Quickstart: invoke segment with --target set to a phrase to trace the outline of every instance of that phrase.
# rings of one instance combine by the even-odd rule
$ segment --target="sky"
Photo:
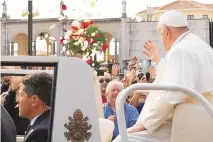
[[[81,17],[88,18],[114,18],[121,17],[122,10],[122,6],[121,4],[122,0],[63,0],[64,2],[67,6],[67,10],[65,13],[70,19],[74,18],[73,19]],[[60,0],[33,0],[33,7],[39,11],[40,15],[34,18],[55,18],[59,17]],[[126,0],[127,2],[127,13],[128,17],[134,17],[136,13],[146,9],[147,6],[161,6],[174,1],[175,0]],[[27,19],[27,17],[22,17],[21,15],[23,11],[23,9],[26,9],[28,4],[28,0],[6,0],[7,4],[7,9],[11,19]],[[213,3],[213,0],[195,0],[195,1],[206,4],[211,3]],[[95,6],[93,7],[90,6],[91,1],[95,1]],[[2,5],[1,5],[0,12],[2,12]],[[3,1],[4,0],[0,0],[1,4]]]

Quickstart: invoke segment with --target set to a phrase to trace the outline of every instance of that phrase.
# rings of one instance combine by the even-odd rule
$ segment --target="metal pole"
[[[32,38],[33,28],[32,21],[33,23],[32,19],[33,15],[32,14],[32,8],[33,10],[32,5],[32,0],[28,0],[28,9],[29,13],[28,18],[28,55],[31,56],[32,56]]]

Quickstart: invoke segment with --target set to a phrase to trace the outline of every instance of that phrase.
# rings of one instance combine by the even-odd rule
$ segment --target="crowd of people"
[[[149,72],[147,73],[140,73],[140,71],[137,75],[137,70],[138,62],[136,57],[133,57],[130,62],[129,68],[129,72],[125,75],[123,79],[119,79],[119,69],[118,65],[113,65],[112,69],[112,73],[110,74],[106,72],[105,71],[104,76],[99,76],[99,80],[101,89],[102,102],[104,106],[104,115],[105,119],[108,119],[114,122],[115,126],[112,139],[115,139],[119,134],[118,126],[116,116],[116,111],[115,102],[118,95],[121,91],[127,87],[131,86],[132,84],[139,83],[151,83],[154,79],[156,74],[152,72],[152,77]],[[138,90],[131,93],[126,101],[124,109],[125,113],[126,124],[127,128],[129,128],[133,126],[136,122],[138,118],[140,113],[143,108],[148,92],[140,91],[142,90]],[[152,68],[151,66],[150,69]]]

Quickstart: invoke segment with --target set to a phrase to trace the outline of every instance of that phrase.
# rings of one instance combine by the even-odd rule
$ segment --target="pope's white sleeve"
[[[150,102],[147,99],[148,106],[143,109],[141,119],[136,123],[140,123],[143,124],[146,129],[151,133],[153,132],[167,120],[169,116],[172,112],[176,104],[181,102],[185,99],[185,95],[179,92],[167,91],[157,91],[159,92],[155,92],[148,94],[150,95],[154,95],[156,96],[154,101]],[[177,84],[182,84],[183,82],[182,78],[183,76],[182,55],[181,50],[178,48],[173,50],[169,53],[167,53],[166,61],[166,65],[163,74],[162,78],[161,83],[170,84],[168,83]]]
[[[182,48],[174,47],[170,53],[169,52],[166,61],[166,67],[162,77],[161,84],[172,84],[185,85],[189,83],[185,82],[187,80],[186,77],[186,73],[189,78],[189,74],[187,70],[189,67],[185,67],[185,66],[187,64],[183,63],[188,61],[182,59],[186,59],[185,55],[184,54],[181,49]],[[161,91],[161,97],[167,102],[171,104],[175,104],[184,102],[186,97],[183,92],[177,91]]]

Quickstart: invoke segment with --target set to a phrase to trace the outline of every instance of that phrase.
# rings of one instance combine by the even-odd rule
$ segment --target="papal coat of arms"
[[[89,120],[88,117],[83,118],[83,113],[78,109],[74,112],[73,117],[73,118],[69,116],[68,121],[69,119],[69,122],[65,124],[64,123],[65,128],[69,129],[67,130],[69,131],[64,133],[64,134],[68,141],[77,142],[84,142],[85,140],[88,141],[92,134],[92,133],[87,131],[92,128],[92,125],[88,124],[87,120],[88,121]]]

